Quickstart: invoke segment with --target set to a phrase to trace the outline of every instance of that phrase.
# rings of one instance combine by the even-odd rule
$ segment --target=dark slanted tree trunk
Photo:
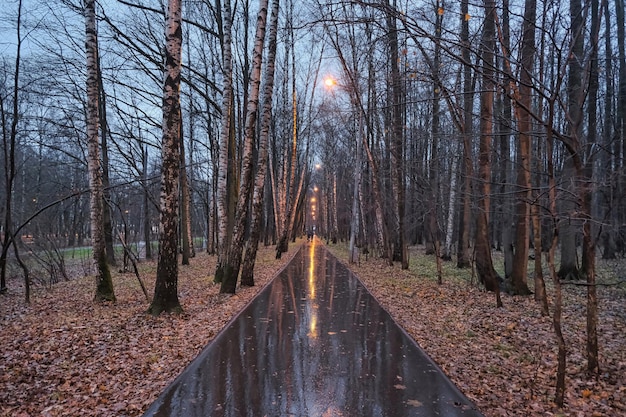
[[[493,76],[495,37],[495,17],[496,9],[494,0],[484,0],[486,12],[482,50],[483,62],[482,91],[480,97],[480,128],[481,136],[479,150],[479,176],[482,194],[478,201],[479,209],[476,229],[476,266],[479,278],[487,290],[496,292],[496,303],[499,308],[502,304],[500,298],[500,278],[494,268],[492,259],[489,227],[490,200],[491,190],[490,184],[491,178],[491,162],[490,158],[493,135],[493,110],[495,86]]]
[[[165,77],[163,92],[163,112],[162,163],[160,203],[159,257],[158,262],[154,296],[148,311],[154,316],[164,312],[178,313],[182,311],[177,295],[178,273],[177,257],[178,253],[178,215],[180,160],[180,136],[181,130],[180,85],[182,46],[182,11],[181,0],[169,0],[168,4],[166,24]]]
[[[95,0],[85,0],[86,39],[85,43],[87,64],[87,80],[86,84],[87,98],[87,119],[88,163],[90,194],[90,214],[92,247],[96,278],[96,290],[94,300],[99,301],[115,301],[115,297],[111,275],[107,260],[105,247],[103,213],[103,196],[102,173],[100,163],[99,116],[99,86],[98,53],[96,23]]]

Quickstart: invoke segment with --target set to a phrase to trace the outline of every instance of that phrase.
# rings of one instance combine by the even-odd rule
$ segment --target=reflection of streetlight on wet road
[[[310,308],[309,327],[309,331],[308,336],[312,339],[316,339],[319,335],[317,324],[318,302],[317,304],[316,289],[315,264],[315,244],[314,240],[309,249],[309,274],[308,278],[309,294],[309,299],[311,304]]]

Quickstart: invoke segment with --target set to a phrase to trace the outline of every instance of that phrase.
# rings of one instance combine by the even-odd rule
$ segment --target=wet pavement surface
[[[471,416],[483,416],[459,391],[367,291],[351,272],[324,248],[319,241],[302,247],[289,264],[201,353],[161,395],[143,416]]]

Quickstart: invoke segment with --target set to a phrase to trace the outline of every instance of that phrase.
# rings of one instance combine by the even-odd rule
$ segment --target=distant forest
[[[119,246],[134,257],[160,258],[153,313],[177,308],[175,285],[179,252],[185,264],[198,249],[218,254],[216,276],[224,292],[234,292],[237,284],[253,285],[252,269],[258,244],[275,245],[279,257],[297,235],[312,231],[329,242],[349,241],[352,256],[363,251],[409,268],[408,245],[425,245],[427,252],[463,268],[473,266],[486,290],[545,297],[541,260],[544,253],[559,280],[586,280],[594,306],[596,256],[611,259],[626,254],[626,129],[626,58],[624,0],[514,1],[306,1],[222,1],[10,0],[0,12],[0,122],[2,133],[0,168],[0,291],[6,291],[10,274],[24,275],[26,291],[34,278],[48,284],[62,277],[64,247],[92,247],[97,284],[96,299],[115,299],[106,267],[121,262]],[[504,268],[493,268],[492,249],[504,252]],[[538,260],[529,271],[529,257]]]

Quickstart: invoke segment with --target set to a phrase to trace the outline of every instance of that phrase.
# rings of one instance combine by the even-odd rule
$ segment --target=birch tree
[[[233,230],[233,234],[225,264],[223,266],[224,272],[220,293],[235,293],[236,285],[241,263],[246,226],[253,183],[254,154],[256,138],[256,126],[258,110],[262,63],[266,26],[268,0],[260,0],[257,20],[257,26],[254,44],[252,68],[250,79],[250,92],[248,97],[244,136],[244,148],[242,158],[242,170]]]
[[[291,87],[292,118],[291,145],[290,161],[288,165],[284,165],[285,173],[282,180],[286,180],[285,187],[286,194],[279,199],[282,202],[280,210],[282,217],[279,221],[283,224],[280,230],[279,239],[276,248],[276,259],[281,258],[282,253],[287,252],[288,248],[289,237],[291,233],[292,217],[295,213],[297,201],[296,195],[296,180],[298,144],[299,131],[298,130],[298,107],[296,83],[295,42],[293,30],[293,2],[289,1],[287,20],[289,41],[288,42],[288,51],[286,58],[288,62],[287,56],[291,55],[292,74]],[[286,159],[282,163],[287,164]],[[285,172],[289,173],[288,177]]]
[[[96,277],[96,292],[94,297],[96,301],[115,301],[115,297],[110,269],[107,261],[104,234],[103,211],[103,196],[102,173],[100,162],[99,121],[99,94],[98,43],[96,23],[95,0],[85,0],[84,6],[85,20],[85,29],[86,37],[85,42],[87,69],[86,89],[87,93],[87,118],[86,122],[88,151],[88,163],[90,198],[90,214],[92,249],[92,253]]]
[[[154,297],[148,311],[155,316],[163,312],[178,312],[182,310],[178,298],[177,290],[178,278],[178,217],[179,195],[181,116],[180,99],[181,64],[182,54],[182,11],[181,0],[168,0],[168,4],[166,21],[165,68],[163,89],[162,160],[160,203],[159,251]]]
[[[221,282],[225,272],[224,268],[231,236],[229,211],[228,174],[229,168],[232,107],[232,46],[231,42],[232,20],[230,0],[224,0],[222,6],[222,50],[223,58],[222,103],[221,110],[222,116],[220,128],[219,151],[219,168],[217,172],[216,202],[217,206],[218,238],[218,259],[215,274],[215,282]]]
[[[266,178],[268,159],[268,147],[272,110],[272,100],[274,84],[275,60],[276,56],[279,6],[279,0],[273,0],[269,27],[267,60],[264,77],[264,85],[262,99],[262,108],[258,150],[257,169],[254,185],[253,199],[252,200],[250,233],[243,262],[241,277],[241,285],[254,286],[254,268],[259,240]]]

